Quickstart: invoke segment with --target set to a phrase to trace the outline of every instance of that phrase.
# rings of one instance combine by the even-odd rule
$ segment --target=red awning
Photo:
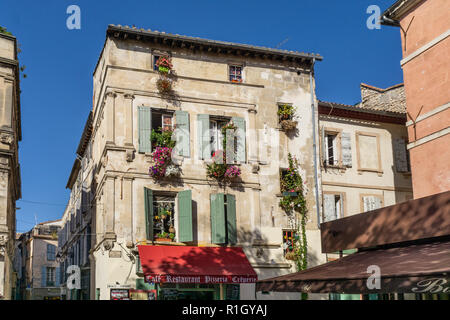
[[[257,276],[242,249],[238,247],[204,247],[182,246],[160,246],[140,245],[138,247],[141,266],[147,282],[154,283],[208,283],[212,284],[219,283],[255,283],[257,280]]]

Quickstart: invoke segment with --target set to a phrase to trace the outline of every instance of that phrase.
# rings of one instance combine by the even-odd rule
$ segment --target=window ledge
[[[163,245],[180,246],[186,246],[186,244],[184,243],[178,242],[174,242],[158,241],[153,241],[153,244],[158,245]],[[151,241],[148,241],[148,243],[151,243]]]
[[[322,167],[326,168],[337,169],[344,170],[344,171],[350,167],[348,167],[340,165],[326,165]]]
[[[384,173],[384,172],[379,170],[373,169],[357,169],[358,173],[359,174],[363,174],[363,172],[369,172],[376,173],[381,177]]]

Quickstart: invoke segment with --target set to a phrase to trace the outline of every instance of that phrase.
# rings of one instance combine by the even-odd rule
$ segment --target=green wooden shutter
[[[227,212],[226,210],[227,227],[228,243],[231,244],[236,244],[237,242],[237,236],[236,215],[236,205],[235,196],[227,193],[226,198],[226,206]]]
[[[239,163],[245,163],[246,161],[246,129],[245,122],[244,118],[238,117],[232,117],[232,120],[234,124],[235,124],[237,128],[236,133],[237,138],[236,153],[236,161]]]
[[[46,287],[47,285],[46,272],[46,268],[47,267],[43,266],[41,268],[41,287]]]
[[[145,188],[144,189],[145,210],[146,235],[147,239],[149,240],[153,240],[153,193],[151,189]]]
[[[211,157],[210,145],[211,141],[209,123],[209,115],[205,114],[198,114],[198,132],[197,130],[198,135],[197,137],[198,141],[199,159],[210,159]]]
[[[142,106],[138,106],[138,120],[139,142],[139,152],[144,153],[151,152],[151,115],[151,108]]]
[[[177,147],[178,155],[185,157],[190,157],[190,137],[189,128],[189,114],[185,111],[177,110],[175,112],[177,132],[176,137],[177,143]]]
[[[217,244],[221,244],[226,243],[226,232],[225,215],[224,198],[224,194],[221,193],[217,194],[211,194],[210,208],[211,220],[211,243]]]
[[[193,236],[192,213],[192,194],[191,190],[186,190],[178,193],[178,242],[188,242],[193,241]]]

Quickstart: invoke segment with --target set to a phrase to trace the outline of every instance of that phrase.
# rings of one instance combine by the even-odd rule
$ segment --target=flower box
[[[294,130],[297,126],[298,122],[297,121],[289,120],[282,120],[280,123],[281,126],[283,130],[287,131]]]
[[[294,261],[296,260],[296,256],[294,252],[292,250],[291,252],[287,252],[285,255],[285,259]]]
[[[156,238],[155,241],[158,242],[173,242],[173,240],[169,238]]]

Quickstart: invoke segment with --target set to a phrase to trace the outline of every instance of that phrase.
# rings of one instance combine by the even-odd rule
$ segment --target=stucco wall
[[[322,180],[323,192],[334,192],[344,194],[344,216],[362,213],[361,195],[377,195],[381,197],[383,206],[387,206],[408,200],[412,197],[411,174],[407,173],[398,172],[395,166],[393,140],[397,138],[406,138],[406,129],[404,125],[391,124],[364,120],[350,119],[321,115],[319,119],[321,128],[330,129],[336,129],[350,134],[351,139],[352,161],[352,167],[322,167]],[[378,140],[380,155],[376,147],[370,153],[362,154],[365,149],[358,144],[357,133],[366,133],[378,135]],[[381,172],[374,172],[363,170],[359,170],[358,161],[358,157],[368,156],[367,154],[376,162],[381,161]],[[361,151],[360,155],[357,154]]]

